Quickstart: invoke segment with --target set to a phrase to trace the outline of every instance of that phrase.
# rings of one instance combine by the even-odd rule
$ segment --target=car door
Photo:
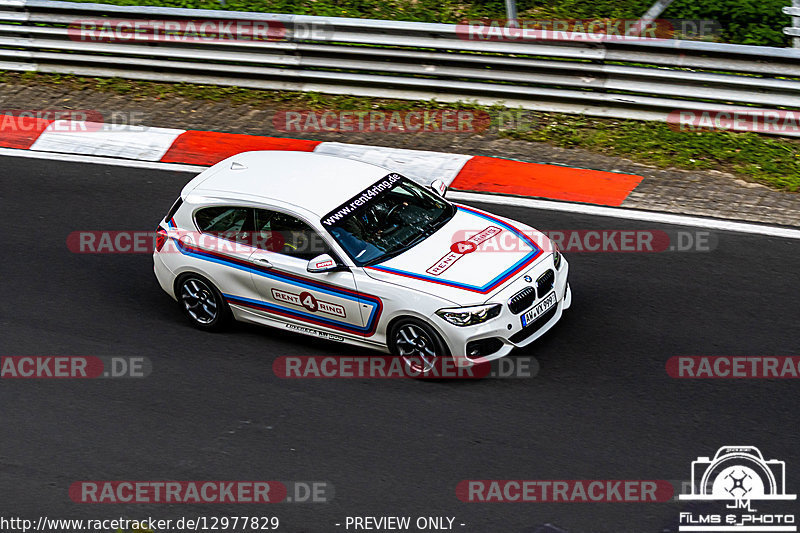
[[[252,242],[255,249],[250,258],[253,280],[261,298],[259,302],[248,302],[251,306],[274,319],[285,322],[289,328],[317,336],[336,339],[342,336],[361,337],[372,334],[379,310],[374,303],[361,301],[357,292],[353,273],[348,269],[318,273],[311,273],[306,270],[310,259],[326,253],[338,260],[324,239],[306,222],[288,213],[277,210],[254,209],[254,228]]]

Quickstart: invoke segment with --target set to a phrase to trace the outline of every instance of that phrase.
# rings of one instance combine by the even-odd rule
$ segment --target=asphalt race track
[[[2,355],[46,355],[147,356],[153,363],[152,375],[142,380],[0,380],[1,429],[0,436],[0,509],[4,515],[89,518],[248,515],[278,516],[285,532],[336,532],[347,515],[456,516],[456,532],[532,532],[545,522],[575,532],[656,533],[675,530],[678,514],[688,503],[460,503],[454,487],[463,479],[688,479],[691,461],[724,445],[756,445],[768,456],[785,460],[788,489],[800,492],[798,380],[676,380],[666,375],[665,362],[673,355],[800,355],[800,292],[797,288],[800,241],[720,232],[717,249],[707,253],[569,253],[574,303],[558,327],[518,355],[535,355],[541,367],[537,378],[426,382],[418,380],[280,380],[272,372],[272,361],[282,355],[368,355],[373,353],[266,328],[237,325],[228,334],[207,334],[193,329],[156,283],[149,254],[73,254],[65,246],[68,233],[83,230],[152,230],[192,174],[11,157],[4,157],[1,192],[5,250],[2,263]],[[281,503],[269,506],[76,504],[68,496],[68,486],[78,480],[321,480],[333,485],[335,497],[326,504]],[[676,229],[642,222],[487,205],[477,206],[546,229]]]

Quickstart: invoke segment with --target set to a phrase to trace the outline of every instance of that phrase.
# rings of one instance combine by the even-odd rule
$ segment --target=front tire
[[[389,348],[393,355],[401,357],[409,369],[416,374],[425,376],[432,373],[434,369],[441,370],[443,358],[451,357],[449,351],[441,337],[431,326],[417,319],[407,318],[399,321],[392,327],[389,339]]]
[[[219,290],[207,279],[195,274],[183,276],[178,282],[176,292],[184,314],[194,326],[202,330],[213,331],[221,330],[230,323],[231,313],[230,308]]]

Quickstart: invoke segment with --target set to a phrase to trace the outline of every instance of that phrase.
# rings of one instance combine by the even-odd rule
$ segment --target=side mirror
[[[333,258],[328,254],[322,254],[310,260],[307,265],[307,271],[311,273],[320,273],[333,271],[339,269],[339,266]]]
[[[447,186],[442,180],[438,179],[431,182],[430,188],[437,194],[442,197],[444,197],[447,190]]]

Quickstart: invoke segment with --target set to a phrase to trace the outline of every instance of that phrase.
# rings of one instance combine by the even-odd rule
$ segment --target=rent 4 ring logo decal
[[[724,446],[719,449],[713,458],[699,457],[692,462],[691,481],[691,494],[680,494],[679,500],[699,500],[719,502],[720,511],[710,512],[705,507],[702,512],[680,512],[679,532],[717,532],[724,531],[747,532],[797,532],[795,515],[782,513],[781,509],[773,508],[775,501],[796,500],[796,494],[786,494],[785,463],[776,459],[765,460],[759,449],[753,446]],[[759,504],[760,511],[753,506],[753,501],[768,502]]]
[[[453,243],[450,248],[451,251],[446,254],[441,258],[432,266],[425,271],[434,276],[439,276],[453,265],[459,259],[464,255],[476,251],[479,245],[502,232],[502,229],[495,226],[489,226],[475,235],[466,240],[458,241]]]
[[[312,312],[320,312],[329,314],[344,318],[346,314],[344,307],[336,304],[316,299],[310,292],[303,292],[296,294],[272,288],[271,290],[273,298],[277,301],[282,302],[289,303],[297,306],[301,306]]]

